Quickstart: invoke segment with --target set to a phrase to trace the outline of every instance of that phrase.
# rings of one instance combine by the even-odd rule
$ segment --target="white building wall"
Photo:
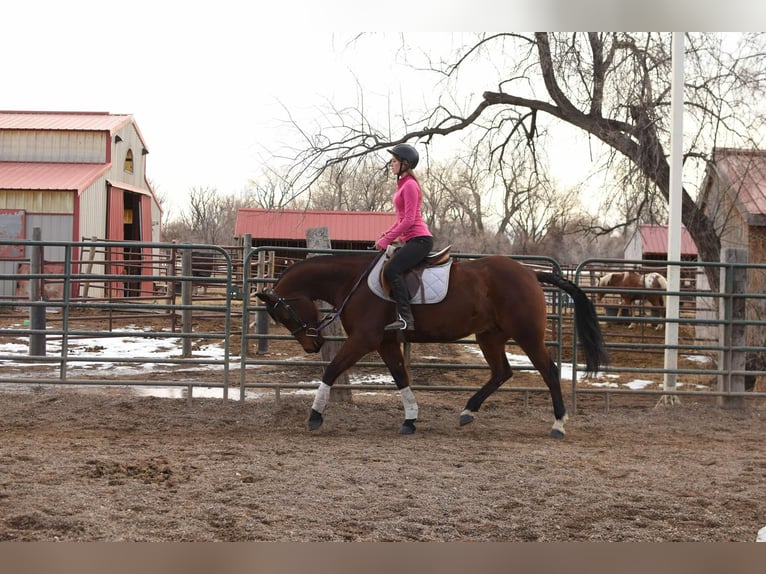
[[[152,235],[151,242],[159,242],[162,240],[161,235],[161,211],[159,206],[156,202],[152,202]]]
[[[643,258],[642,243],[640,233],[636,230],[628,241],[624,249],[624,258],[627,260],[640,260]]]
[[[104,132],[75,131],[25,130],[1,130],[0,135],[0,161],[31,162],[84,163],[106,163],[106,145]]]
[[[122,141],[115,143],[112,137],[112,165],[107,178],[130,184],[137,187],[145,188],[145,168],[146,156],[143,152],[144,148],[143,144],[133,124],[130,123],[118,131],[115,135],[119,135]],[[128,150],[131,150],[133,155],[133,173],[125,171],[125,161]]]
[[[106,236],[107,199],[106,184],[106,176],[102,176],[84,190],[80,197],[80,237],[74,238],[79,242],[82,238],[91,239],[94,237],[103,240]]]

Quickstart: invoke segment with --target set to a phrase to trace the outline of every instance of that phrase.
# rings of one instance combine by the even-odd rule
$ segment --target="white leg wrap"
[[[552,430],[556,430],[562,433],[563,434],[565,434],[564,424],[567,419],[567,418],[566,414],[562,419],[555,419],[553,425]]]
[[[402,399],[405,413],[405,419],[417,419],[418,413],[418,406],[411,388],[407,387],[399,391]]]
[[[327,404],[329,400],[330,395],[331,387],[323,382],[322,382],[317,390],[312,408],[319,413],[323,413]]]

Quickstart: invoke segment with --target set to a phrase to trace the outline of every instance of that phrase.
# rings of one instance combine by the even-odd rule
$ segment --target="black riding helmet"
[[[407,163],[407,167],[414,169],[417,165],[419,161],[419,155],[416,149],[412,146],[408,144],[397,144],[391,149],[387,151],[399,159],[399,160]]]

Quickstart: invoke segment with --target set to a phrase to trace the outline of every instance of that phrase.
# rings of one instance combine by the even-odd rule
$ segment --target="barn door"
[[[124,211],[123,203],[124,199],[124,191],[118,187],[110,186],[108,189],[107,241],[120,242],[124,240],[124,229],[123,225]],[[107,250],[107,273],[111,275],[124,274],[124,255],[123,248],[118,244],[113,244]],[[122,297],[124,286],[122,281],[113,280],[108,283],[108,292],[110,297]]]
[[[152,242],[152,206],[151,197],[144,195],[140,195],[140,240],[143,242]],[[142,248],[142,256],[141,275],[153,275],[155,266],[153,261],[154,255],[152,248]],[[141,281],[141,289],[142,295],[147,296],[153,293],[153,280]]]

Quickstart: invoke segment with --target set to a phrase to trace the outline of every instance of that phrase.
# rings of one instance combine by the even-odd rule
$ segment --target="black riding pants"
[[[391,284],[392,278],[401,277],[403,272],[413,267],[422,261],[430,252],[433,247],[433,238],[430,236],[418,236],[409,240],[399,249],[395,253],[390,262],[384,270],[384,275],[387,281]]]

